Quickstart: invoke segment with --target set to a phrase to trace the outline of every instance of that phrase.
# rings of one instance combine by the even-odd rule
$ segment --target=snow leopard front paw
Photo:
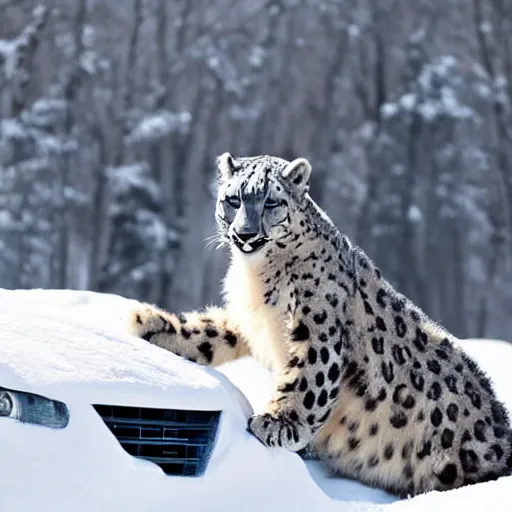
[[[279,446],[295,452],[307,446],[309,439],[305,428],[300,423],[296,414],[286,414],[280,413],[277,415],[266,413],[251,416],[248,421],[247,430],[266,446],[271,447]]]

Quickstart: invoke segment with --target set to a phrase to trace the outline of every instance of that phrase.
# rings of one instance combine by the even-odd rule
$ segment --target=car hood
[[[44,290],[17,291],[0,290],[0,387],[33,392],[70,403],[79,402],[162,407],[226,410],[234,407],[248,416],[252,410],[240,391],[221,373],[192,363],[126,333],[126,314],[135,301],[112,295],[83,292]]]

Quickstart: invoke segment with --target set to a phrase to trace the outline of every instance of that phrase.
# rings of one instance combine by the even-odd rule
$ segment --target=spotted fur
[[[313,449],[338,473],[404,495],[454,488],[510,474],[512,463],[512,433],[506,411],[496,397],[489,380],[476,363],[457,346],[458,341],[391,286],[363,251],[344,237],[307,194],[311,167],[304,158],[291,162],[268,156],[236,159],[226,153],[219,158],[219,189],[216,212],[220,236],[231,248],[231,262],[224,282],[225,308],[175,316],[148,305],[140,306],[131,317],[131,331],[148,341],[203,364],[219,364],[250,353],[278,375],[276,392],[264,412],[249,418],[248,430],[267,446],[283,446],[290,450]]]

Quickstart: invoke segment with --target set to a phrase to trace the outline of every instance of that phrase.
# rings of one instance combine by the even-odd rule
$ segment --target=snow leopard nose
[[[237,237],[243,242],[247,242],[252,239],[258,236],[258,232],[243,232],[239,233],[236,233]]]

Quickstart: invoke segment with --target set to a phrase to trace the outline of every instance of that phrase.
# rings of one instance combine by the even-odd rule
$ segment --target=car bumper
[[[141,512],[177,510],[182,507],[188,510],[257,510],[284,510],[308,504],[315,508],[324,503],[327,507],[331,502],[311,479],[302,461],[295,455],[284,450],[267,450],[254,438],[245,431],[246,414],[239,410],[229,410],[222,413],[214,449],[205,474],[201,477],[177,477],[165,475],[158,466],[131,456],[124,451],[92,406],[70,406],[70,422],[66,428],[59,430],[24,424],[7,418],[0,419],[0,508],[1,512],[40,511],[104,511]],[[283,502],[283,485],[291,491]]]

